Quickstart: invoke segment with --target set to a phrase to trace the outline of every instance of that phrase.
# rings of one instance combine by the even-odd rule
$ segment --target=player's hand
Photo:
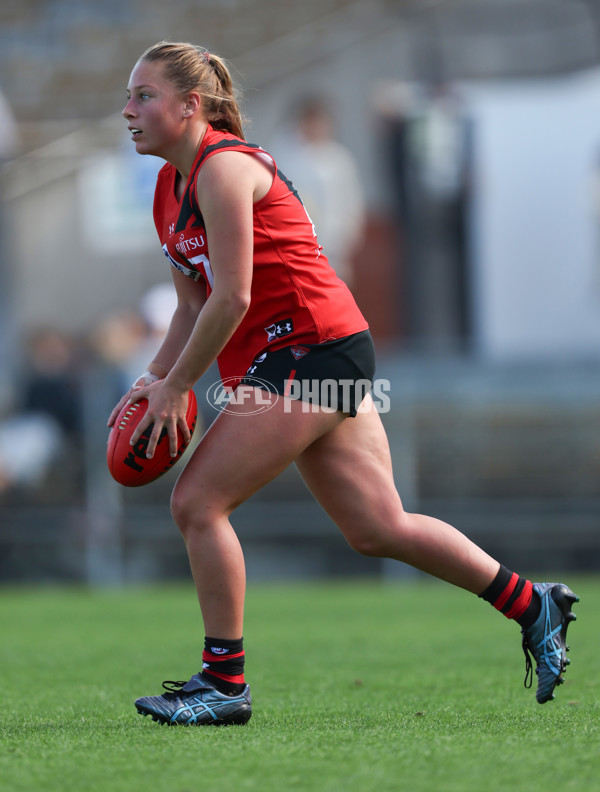
[[[127,392],[123,396],[110,414],[107,424],[108,428],[112,427],[122,408],[130,401],[130,397],[133,391],[157,381],[159,377],[146,370],[144,373],[137,378]]]
[[[123,396],[119,401],[112,411],[109,417],[107,424],[109,428],[113,426],[119,414],[122,409],[129,401],[130,396],[133,390],[133,385]]]
[[[132,435],[130,445],[135,445],[147,428],[152,424],[152,430],[148,441],[146,454],[147,458],[152,458],[161,435],[165,429],[169,439],[169,453],[175,458],[179,446],[177,429],[179,428],[183,437],[183,441],[187,445],[191,439],[191,433],[186,420],[186,416],[188,404],[188,392],[183,392],[171,386],[164,379],[151,384],[133,388],[129,395],[129,403],[133,404],[142,399],[148,399],[148,406],[147,411]]]

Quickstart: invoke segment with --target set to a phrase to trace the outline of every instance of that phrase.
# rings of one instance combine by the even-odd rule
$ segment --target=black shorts
[[[370,332],[366,330],[346,337],[318,344],[295,344],[270,352],[266,352],[255,359],[240,384],[253,386],[319,406],[344,412],[353,417],[367,393],[371,391],[375,368],[374,346]]]

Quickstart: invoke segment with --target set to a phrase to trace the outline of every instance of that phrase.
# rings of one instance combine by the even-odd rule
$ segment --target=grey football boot
[[[245,724],[252,715],[250,688],[247,684],[240,694],[228,695],[220,692],[200,674],[196,674],[187,682],[164,681],[163,686],[167,692],[161,695],[138,698],[135,703],[138,713],[152,716],[153,720],[171,725],[208,725]]]
[[[565,656],[569,648],[566,642],[567,626],[577,618],[571,611],[572,604],[580,599],[563,583],[534,583],[533,590],[540,597],[541,610],[537,619],[531,627],[522,630],[522,644],[526,660],[526,668],[525,687],[531,687],[533,676],[530,652],[536,662],[536,673],[538,677],[536,700],[541,703],[554,699],[554,688],[564,682],[563,675],[571,661]]]

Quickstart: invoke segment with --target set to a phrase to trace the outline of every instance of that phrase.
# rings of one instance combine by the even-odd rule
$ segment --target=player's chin
[[[138,140],[134,139],[134,143],[137,154],[160,156],[157,152],[155,146],[153,146],[151,142],[142,138]]]

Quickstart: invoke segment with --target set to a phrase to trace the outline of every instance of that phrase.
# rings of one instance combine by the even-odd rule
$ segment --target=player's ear
[[[185,102],[183,113],[185,117],[190,117],[194,115],[198,112],[201,107],[201,98],[199,93],[195,91],[189,93],[186,97]]]

